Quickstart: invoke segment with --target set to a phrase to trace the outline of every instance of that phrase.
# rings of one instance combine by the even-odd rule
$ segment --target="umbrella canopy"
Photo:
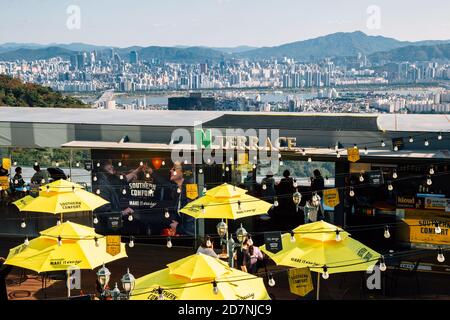
[[[192,255],[174,262],[167,265],[169,270],[170,274],[186,278],[192,281],[207,280],[214,279],[224,275],[232,271],[233,269],[229,267],[227,263],[207,255],[198,253],[198,254]]]
[[[365,271],[373,267],[377,262],[381,256],[380,254],[361,243],[351,238],[348,233],[333,225],[322,221],[306,224],[294,229],[295,235],[295,242],[291,242],[291,235],[288,233],[282,235],[282,240],[283,250],[275,254],[267,250],[264,245],[259,248],[270,257],[277,265],[281,265],[299,268],[309,267],[312,271],[323,273],[324,271],[323,267],[326,266],[329,274],[342,272]],[[340,230],[341,241],[336,241],[336,230]]]
[[[231,268],[224,274],[217,277],[213,277],[217,272],[222,273],[227,266],[219,260],[211,257],[204,258],[205,255],[199,253],[168,265],[169,267],[137,279],[134,289],[131,294],[130,300],[154,300],[158,299],[159,293],[159,288],[161,288],[164,299],[173,300],[268,300],[269,296],[264,285],[263,279],[247,273]],[[195,276],[196,281],[190,280],[189,277],[192,273],[191,267],[193,262],[200,263],[207,263],[208,268],[201,267]],[[182,270],[185,264],[190,266],[186,266],[187,274],[173,274],[174,270]],[[218,290],[217,295],[213,291],[213,281],[216,281]]]
[[[206,192],[205,196],[189,203],[182,209],[179,211],[195,218],[226,219],[237,219],[252,216],[264,214],[271,208],[272,204],[246,194],[246,190],[225,183]]]
[[[73,182],[61,179],[42,186],[41,185],[39,195],[44,196],[50,196],[55,194],[56,193],[72,192],[75,188],[79,190],[85,188],[83,186]]]
[[[18,200],[12,203],[21,211],[22,211],[22,207],[23,208],[29,204],[33,201],[35,200],[35,198],[29,195],[25,196],[25,197]]]
[[[92,211],[108,203],[109,202],[100,197],[82,189],[74,188],[67,192],[50,192],[49,196],[42,195],[32,200],[28,197],[24,204],[18,202],[17,200],[14,204],[18,207],[20,211],[33,212],[41,212],[55,214],[61,214],[86,211]]]
[[[30,241],[28,245],[23,244],[11,249],[7,258],[5,264],[19,267],[39,272],[64,271],[71,267],[76,267],[80,269],[93,269],[101,265],[127,256],[125,248],[125,244],[121,243],[121,250],[119,254],[113,256],[106,252],[106,238],[95,233],[93,228],[90,228],[70,222],[66,222],[58,226],[48,229],[41,232],[41,236]],[[62,244],[58,245],[58,236],[61,237]],[[95,243],[95,238],[97,238],[97,246]]]

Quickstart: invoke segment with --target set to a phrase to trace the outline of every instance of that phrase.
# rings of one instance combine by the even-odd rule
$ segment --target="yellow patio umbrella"
[[[247,273],[231,268],[225,273],[216,277],[216,272],[222,273],[227,268],[226,264],[217,259],[209,257],[203,259],[203,254],[199,253],[176,262],[177,270],[182,271],[182,265],[186,264],[190,265],[198,263],[201,261],[208,263],[202,267],[199,264],[193,280],[188,278],[193,274],[187,266],[187,273],[181,272],[173,273],[170,267],[153,273],[137,279],[134,290],[131,293],[130,300],[157,300],[161,294],[166,300],[270,300],[269,296],[264,285],[263,279]],[[214,290],[214,285],[217,285],[217,291]],[[211,270],[217,270],[212,273]]]
[[[66,222],[59,225],[40,232],[41,236],[32,240],[27,244],[22,244],[11,249],[7,258],[5,264],[11,265],[35,271],[39,273],[44,272],[60,271],[67,270],[68,267],[75,267],[81,269],[93,269],[101,265],[127,256],[124,243],[121,244],[121,249],[119,254],[113,256],[106,252],[106,237],[95,233],[94,229],[70,222]]]
[[[50,196],[55,194],[56,193],[70,192],[76,189],[79,190],[83,190],[84,188],[82,185],[72,182],[68,180],[61,179],[56,181],[55,181],[42,186],[38,189],[40,190],[39,195],[42,196]]]
[[[22,207],[23,208],[33,201],[35,200],[35,198],[29,195],[26,196],[12,203],[21,211],[22,211]]]
[[[39,273],[45,272],[64,271],[70,272],[71,269],[87,269],[91,270],[105,263],[127,257],[124,243],[120,243],[120,252],[114,256],[106,252],[106,237],[95,233],[94,229],[67,221],[59,225],[40,232],[41,236],[11,249],[7,258],[5,264],[35,271]],[[68,286],[68,294],[70,297],[70,286]]]
[[[264,214],[271,208],[272,204],[246,194],[246,190],[225,183],[206,192],[205,196],[199,198],[189,203],[179,211],[195,218],[224,219],[237,219],[252,216]]]
[[[318,287],[321,273],[327,272],[329,274],[345,272],[366,271],[373,268],[382,256],[375,251],[356,240],[351,238],[349,233],[338,227],[323,221],[302,225],[293,230],[295,241],[292,241],[291,234],[287,233],[282,235],[282,243],[283,249],[277,253],[273,253],[267,250],[264,245],[259,248],[265,253],[278,265],[282,265],[297,268],[301,268],[308,267],[310,270],[318,273]],[[320,290],[317,288],[317,297]]]

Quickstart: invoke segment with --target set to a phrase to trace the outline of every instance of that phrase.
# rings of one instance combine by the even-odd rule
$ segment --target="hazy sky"
[[[179,45],[232,46],[242,45],[268,46],[311,38],[335,32],[360,30],[368,34],[392,37],[403,40],[450,39],[450,1],[446,0],[326,0],[160,0],[0,0],[0,42],[55,43],[83,42],[92,44],[118,46]],[[80,29],[77,28],[77,19],[71,21],[72,30],[66,26],[70,15],[66,11],[71,4],[80,7]],[[377,6],[374,11],[367,9],[373,5]]]

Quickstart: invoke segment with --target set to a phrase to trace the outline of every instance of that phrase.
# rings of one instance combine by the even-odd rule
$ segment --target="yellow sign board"
[[[191,199],[192,200],[196,199],[198,196],[198,185],[196,184],[187,184],[186,187],[186,194],[187,198]]]
[[[10,189],[9,188],[9,180],[7,176],[0,176],[0,187],[4,190]]]
[[[415,243],[443,244],[450,245],[450,219],[440,218],[438,219],[404,219],[404,222],[408,224],[409,228],[409,236],[410,242]],[[435,223],[439,223],[439,226],[442,232],[438,234],[435,231]]]
[[[9,158],[3,158],[2,160],[2,164],[1,162],[3,168],[6,170],[10,170],[11,166],[11,159]]]
[[[352,162],[356,162],[361,159],[360,158],[359,148],[352,147],[347,149],[348,161]]]
[[[326,206],[333,207],[337,206],[340,202],[338,190],[336,189],[328,189],[323,191],[323,195],[324,203]]]
[[[106,252],[111,255],[114,256],[120,253],[121,251],[121,236],[109,235],[110,236],[106,236]]]
[[[291,293],[301,296],[305,296],[306,295],[313,290],[313,285],[311,275],[309,268],[294,268],[288,270],[288,276],[290,288]]]

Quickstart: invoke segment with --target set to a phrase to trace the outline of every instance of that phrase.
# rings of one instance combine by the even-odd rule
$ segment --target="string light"
[[[95,244],[96,245],[94,246],[99,247],[99,243],[97,237],[94,238]]]
[[[177,189],[177,193],[181,193],[181,188],[179,186]]]
[[[429,141],[426,139],[425,138],[424,144],[427,148],[429,145]]]
[[[120,160],[118,163],[118,167],[121,167],[122,166],[122,162]]]
[[[437,234],[441,234],[441,230],[442,231],[438,222],[436,222],[435,225],[435,233]]]
[[[94,175],[93,180],[93,181],[97,181],[98,180],[97,175]]]
[[[34,164],[36,166],[38,166],[39,164],[36,160]]]
[[[434,175],[435,173],[434,169],[432,166],[429,171],[430,176],[431,175]]]
[[[207,188],[205,187],[203,187],[202,192],[204,194],[206,194],[207,190]]]
[[[280,161],[279,164],[281,166],[285,165],[284,164],[283,161]]]
[[[213,284],[213,292],[216,296],[219,292],[219,290],[217,284],[217,283],[214,279]]]
[[[336,229],[335,233],[336,231],[336,241],[339,242],[343,239],[341,238],[339,229]]]
[[[323,268],[322,278],[326,280],[329,278],[329,275],[327,266],[325,265]]]
[[[241,207],[241,202],[242,201],[238,200],[238,209],[239,211],[242,210]]]
[[[17,161],[14,161],[13,164],[15,166],[17,166]]]
[[[355,193],[353,187],[352,188],[351,186],[350,191],[349,193],[350,197],[354,197],[355,195]]]
[[[146,176],[146,178],[149,179],[150,177],[150,175],[147,171]]]
[[[228,166],[226,166],[225,169],[226,172],[230,172],[228,171],[230,170]]]
[[[393,191],[393,185],[389,182],[388,186],[388,190],[391,191]]]
[[[29,245],[29,240],[27,236],[24,241],[24,245],[27,246]]]
[[[312,162],[312,158],[310,157],[308,157],[308,162],[311,163]]]
[[[384,231],[384,236],[386,239],[390,238],[389,226],[386,225]]]
[[[295,188],[299,187],[298,186],[296,179],[294,179],[293,182],[293,187]]]
[[[203,173],[203,169],[201,167],[199,170],[199,174],[202,174]]]
[[[385,147],[386,145],[383,139],[381,142],[381,147]]]
[[[93,221],[94,224],[98,224],[99,221],[96,215],[95,214]]]
[[[201,208],[202,214],[205,214],[206,212],[205,207],[202,203]]]
[[[273,202],[274,207],[278,207],[279,203],[277,199],[277,197],[274,198],[274,204]]]
[[[303,147],[302,151],[302,155],[305,156],[306,156],[306,151]]]
[[[207,236],[207,240],[206,243],[207,247],[210,247],[212,244],[210,238],[210,236]]]
[[[46,182],[44,178],[41,180],[41,184],[45,184]]]
[[[208,165],[209,164],[211,163],[211,159],[209,157],[207,160]]]
[[[125,195],[126,195],[127,192],[125,188],[122,190],[122,194]]]
[[[58,167],[60,166],[58,165],[60,165],[58,161],[56,161],[55,166]]]
[[[58,246],[62,246],[62,240],[61,236],[58,236],[58,238],[57,242]]]
[[[393,174],[392,175],[393,179],[397,179],[398,177],[396,170],[394,168]]]
[[[412,138],[410,135],[409,140],[409,142],[412,143],[414,142],[413,136]]]
[[[80,167],[80,162],[76,162],[76,167]]]
[[[360,174],[359,180],[360,182],[364,182],[364,178],[363,174]]]
[[[445,260],[445,256],[444,256],[442,248],[439,248],[438,250],[437,261],[441,263],[443,263]]]
[[[274,287],[276,283],[273,277],[272,273],[269,272],[268,277],[269,278],[268,282],[269,286]]]
[[[97,189],[96,192],[97,196],[98,195],[101,193],[100,189]]]
[[[128,221],[131,221],[129,222],[133,221],[133,215],[130,213],[128,216]]]
[[[164,300],[163,290],[162,290],[160,286],[158,289],[158,300]]]
[[[166,166],[164,165],[166,164],[164,160],[162,162],[162,166]]]
[[[290,234],[290,242],[292,243],[296,242],[295,235],[294,231],[291,231]]]
[[[354,144],[353,148],[355,149],[359,148],[357,146],[357,144]]]
[[[442,135],[440,132],[437,138],[438,140],[442,140]]]
[[[26,228],[26,224],[25,220],[22,220],[21,224],[21,228],[24,228],[22,229]]]
[[[100,167],[100,162],[97,162],[97,167]]]
[[[123,181],[124,177],[121,173],[119,177],[121,181],[122,179]]]
[[[386,271],[387,268],[385,262],[383,254],[380,258],[379,267],[380,271],[382,271],[382,272]]]
[[[338,150],[336,153],[336,156],[338,159],[341,158],[341,155]]]
[[[186,165],[188,164],[188,160],[186,158],[184,161],[185,166]]]
[[[129,244],[128,244],[130,248],[133,248],[135,245],[134,241],[134,237],[132,235],[130,238]]]
[[[430,176],[429,175],[426,182],[428,186],[429,184],[429,186],[432,185],[432,180]]]
[[[367,155],[368,155],[369,152],[367,147],[365,147],[364,150],[364,154]]]
[[[61,220],[58,219],[56,225],[59,226],[61,225]]]
[[[394,151],[398,151],[399,149],[397,145],[394,146]]]
[[[172,248],[172,244],[171,239],[169,236],[167,239],[167,248],[170,248],[168,249]]]
[[[169,219],[170,218],[170,214],[167,208],[165,211],[164,217],[165,216],[166,219]]]
[[[263,184],[262,185],[262,189],[265,190],[267,189],[267,187],[265,183]]]

